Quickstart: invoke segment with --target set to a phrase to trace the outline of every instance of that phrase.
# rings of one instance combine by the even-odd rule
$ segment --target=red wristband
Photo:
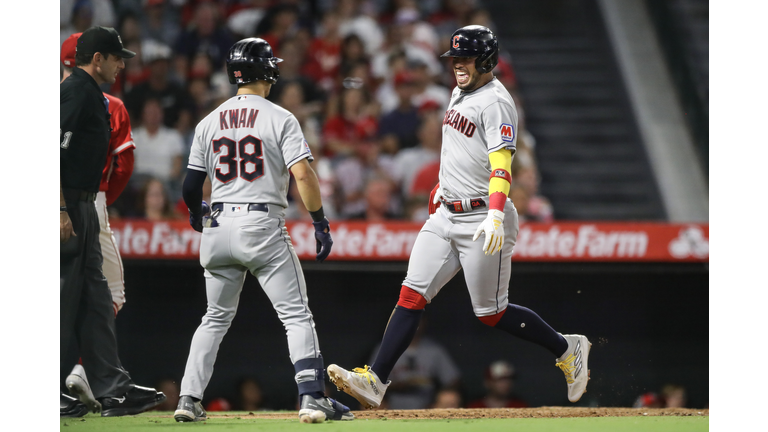
[[[490,195],[489,200],[489,209],[502,211],[503,213],[507,198],[507,196],[503,192],[495,192]]]
[[[491,173],[489,180],[495,178],[500,178],[505,180],[511,184],[512,182],[511,174],[506,170],[504,169],[494,169]]]

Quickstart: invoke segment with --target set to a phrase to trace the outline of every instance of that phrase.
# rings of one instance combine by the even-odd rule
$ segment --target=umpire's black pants
[[[118,356],[114,320],[114,312],[110,291],[102,270],[103,259],[99,241],[99,225],[94,202],[70,200],[65,194],[68,211],[76,236],[61,244],[60,253],[60,371],[62,382],[75,364],[68,354],[75,337],[90,386],[96,398],[114,396],[119,397],[131,388],[133,384],[129,375],[123,368]]]

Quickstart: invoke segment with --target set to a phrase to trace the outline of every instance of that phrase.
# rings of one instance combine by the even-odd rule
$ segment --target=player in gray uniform
[[[312,216],[316,232],[318,260],[323,261],[330,252],[332,244],[328,219],[323,216],[321,197],[317,178],[309,163],[313,158],[296,118],[289,112],[265,99],[279,75],[277,63],[283,60],[274,57],[269,44],[262,39],[250,38],[235,43],[229,51],[227,67],[230,83],[238,85],[238,92],[202,120],[196,128],[189,158],[188,173],[183,186],[183,197],[190,211],[190,224],[201,233],[200,261],[205,270],[208,309],[193,338],[180,392],[181,397],[174,416],[177,421],[199,421],[207,418],[200,402],[211,377],[219,346],[235,315],[246,273],[251,272],[257,279],[272,303],[286,330],[290,355],[301,400],[300,420],[311,421],[310,414],[321,410],[329,420],[349,420],[354,418],[348,407],[324,396],[324,367],[313,319],[308,303],[305,280],[284,221],[289,181],[289,170],[295,177],[302,200]],[[202,188],[206,175],[212,180],[211,206],[202,201]]]
[[[471,25],[459,29],[452,34],[450,49],[442,57],[450,57],[457,84],[443,122],[443,137],[439,182],[434,191],[433,204],[439,205],[420,231],[411,253],[407,274],[402,286],[399,300],[385,331],[379,352],[371,367],[356,368],[351,371],[332,364],[327,370],[331,381],[341,390],[355,397],[365,408],[379,407],[390,383],[388,379],[394,365],[412,340],[425,307],[462,268],[474,311],[481,322],[547,348],[557,358],[556,364],[565,374],[570,402],[577,402],[586,390],[589,374],[587,361],[590,347],[588,339],[581,335],[563,335],[555,331],[532,310],[508,302],[508,287],[511,271],[511,259],[518,232],[518,215],[508,195],[511,181],[510,170],[516,144],[517,114],[513,99],[491,72],[498,61],[498,41],[487,27]],[[484,235],[484,243],[476,242]]]

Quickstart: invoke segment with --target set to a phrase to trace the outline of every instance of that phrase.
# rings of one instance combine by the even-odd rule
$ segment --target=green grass
[[[622,417],[576,418],[502,419],[413,420],[367,420],[361,419],[345,422],[338,421],[319,424],[300,424],[297,419],[291,420],[257,419],[244,416],[240,418],[214,418],[200,423],[178,423],[173,420],[171,413],[155,413],[113,418],[103,418],[93,414],[80,418],[60,419],[61,431],[71,432],[78,431],[126,431],[135,432],[152,431],[156,432],[172,430],[193,429],[209,432],[214,431],[300,431],[307,432],[308,427],[318,432],[350,431],[381,432],[397,431],[428,432],[472,431],[483,432],[533,432],[556,431],[579,432],[622,432],[627,431],[670,432],[709,431],[709,416],[693,417]]]

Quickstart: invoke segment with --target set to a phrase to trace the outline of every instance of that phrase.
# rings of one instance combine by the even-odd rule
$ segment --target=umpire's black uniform
[[[107,101],[93,77],[79,68],[74,68],[73,74],[60,85],[60,121],[61,133],[60,156],[60,181],[68,212],[76,236],[61,244],[60,257],[60,363],[62,382],[75,364],[68,361],[67,353],[74,336],[77,341],[83,364],[92,390],[96,398],[120,396],[134,386],[128,374],[123,368],[118,357],[111,294],[101,268],[103,259],[99,239],[100,228],[94,203],[107,157],[110,129]]]

